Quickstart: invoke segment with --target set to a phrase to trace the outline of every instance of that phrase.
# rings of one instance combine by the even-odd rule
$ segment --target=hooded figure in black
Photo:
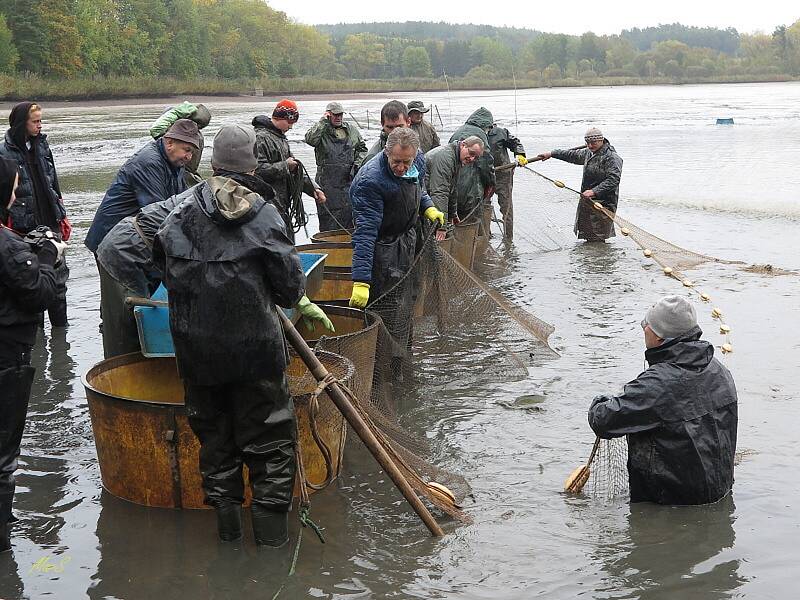
[[[179,373],[184,382],[186,410],[191,427],[200,441],[200,466],[206,503],[216,508],[220,538],[228,542],[241,538],[241,507],[244,497],[242,466],[247,463],[253,495],[252,515],[256,543],[278,547],[288,540],[288,511],[292,498],[295,470],[295,416],[285,373],[289,355],[275,306],[297,307],[303,315],[324,321],[324,314],[304,297],[305,278],[299,257],[287,235],[286,226],[277,209],[249,187],[266,186],[260,178],[251,175],[257,166],[255,130],[248,126],[226,125],[215,135],[212,162],[216,175],[185,192],[189,196],[170,213],[154,237],[153,261],[161,271],[169,296],[170,325]]]
[[[732,486],[738,422],[737,395],[733,379],[728,369],[715,359],[713,345],[700,339],[701,334],[692,305],[683,297],[669,296],[663,298],[649,310],[642,324],[647,349],[644,355],[650,367],[626,385],[621,395],[595,397],[589,412],[589,424],[598,436],[605,439],[628,436],[628,466],[631,502],[649,502],[672,505],[695,505],[715,502],[727,495]]]
[[[65,242],[71,236],[71,226],[66,215],[52,153],[45,134],[41,134],[41,107],[33,102],[23,102],[14,106],[9,116],[9,127],[0,146],[0,157],[15,161],[19,166],[19,186],[16,193],[16,201],[2,223],[24,235],[42,225],[47,226]],[[70,273],[66,261],[62,259],[56,269],[59,285],[57,297],[47,311],[52,326],[67,326],[66,284]]]
[[[44,310],[53,303],[57,292],[56,274],[54,266],[65,243],[42,240],[35,246],[25,242],[18,234],[1,223],[7,222],[18,173],[18,163],[0,158],[0,552],[10,549],[9,523],[13,521],[11,508],[15,487],[15,474],[32,382],[35,369],[30,366],[30,352],[36,338],[37,326]]]

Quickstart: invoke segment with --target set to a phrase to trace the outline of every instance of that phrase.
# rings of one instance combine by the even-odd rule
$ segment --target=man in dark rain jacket
[[[526,155],[522,143],[506,129],[493,124],[487,135],[490,145],[489,150],[493,157],[495,168],[512,163],[509,159],[508,151],[512,152],[517,163],[524,167],[527,163]],[[503,220],[504,235],[507,240],[513,240],[513,201],[512,197],[514,169],[510,168],[504,170],[496,171],[496,191],[498,203]]]
[[[315,179],[325,194],[326,201],[317,200],[317,205],[320,231],[328,231],[338,229],[353,229],[352,209],[349,197],[349,188],[356,171],[361,164],[367,152],[367,148],[356,127],[344,121],[342,104],[331,101],[327,106],[323,117],[305,135],[305,142],[315,148],[317,171]]]
[[[10,126],[0,147],[0,157],[15,161],[19,166],[19,185],[16,195],[16,200],[9,211],[5,224],[20,233],[25,234],[43,225],[48,227],[65,241],[69,240],[72,228],[66,213],[52,154],[46,135],[42,133],[42,110],[40,105],[30,102],[23,102],[14,106],[9,116]],[[62,259],[56,268],[58,290],[52,306],[48,307],[47,311],[51,326],[62,327],[68,325],[66,293],[69,270],[66,261]]]
[[[382,129],[378,139],[373,145],[365,156],[360,164],[361,167],[374,157],[381,153],[385,148],[388,136],[395,128],[404,127],[410,127],[410,120],[407,106],[401,101],[393,100],[383,105],[380,115]]]
[[[256,544],[279,547],[288,541],[288,511],[291,503],[295,471],[295,417],[286,377],[288,351],[275,306],[299,308],[301,312],[325,323],[324,314],[304,297],[305,278],[298,255],[288,237],[285,225],[277,209],[232,177],[217,175],[191,189],[191,195],[168,216],[154,239],[153,260],[162,271],[169,294],[170,325],[179,373],[184,382],[186,408],[190,425],[200,441],[200,466],[206,503],[216,508],[219,538],[227,542],[241,538],[241,507],[244,497],[242,465],[247,463],[253,495],[252,518]],[[226,125],[215,135],[212,164],[215,171],[253,175],[257,166],[255,130],[250,126]]]
[[[456,203],[458,212],[457,219],[462,220],[469,218],[474,221],[482,217],[476,208],[483,204],[484,199],[490,198],[496,186],[494,167],[487,134],[494,122],[493,115],[488,109],[481,107],[472,113],[465,123],[450,138],[449,143],[461,141],[470,136],[478,136],[484,144],[485,151],[481,158],[473,163],[472,167],[460,170],[455,190]]]
[[[16,161],[0,158],[0,553],[10,549],[9,525],[13,521],[12,504],[15,491],[15,476],[33,377],[35,369],[30,365],[30,352],[36,339],[38,323],[44,310],[54,302],[58,286],[54,265],[67,244],[54,240],[42,239],[40,244],[33,245],[26,243],[20,235],[5,226],[14,201],[14,192],[17,188],[19,167]]]
[[[593,207],[594,202],[598,202],[614,214],[617,210],[623,161],[598,128],[592,127],[585,134],[586,147],[568,150],[555,150],[540,154],[536,157],[544,161],[552,157],[575,164],[582,164],[584,168],[581,186],[582,197],[577,208],[574,231],[578,238],[591,242],[601,242],[610,237],[615,237],[614,222]]]
[[[196,123],[187,119],[178,119],[162,137],[147,144],[142,148],[123,165],[101,202],[86,237],[85,244],[94,254],[105,236],[117,223],[126,217],[136,214],[140,209],[154,202],[158,202],[185,190],[184,168],[201,144],[200,139],[201,135]]]
[[[669,296],[663,298],[648,311],[642,324],[647,349],[644,355],[650,367],[626,385],[621,395],[595,397],[589,412],[589,424],[598,436],[605,439],[628,436],[628,466],[631,501],[681,505],[712,503],[724,497],[732,487],[738,422],[737,395],[733,379],[728,369],[713,357],[714,351],[712,344],[700,339],[702,332],[698,326],[693,306],[683,297]]]
[[[177,119],[188,119],[194,121],[197,125],[199,130],[203,130],[210,123],[211,114],[208,108],[202,104],[195,105],[187,101],[169,109],[154,122],[149,131],[152,137],[157,140],[165,134]],[[198,171],[204,148],[204,139],[201,134],[198,139],[199,145],[197,151],[193,152],[191,160],[185,166],[184,176],[187,187],[191,187],[203,180]]]
[[[322,190],[307,175],[302,165],[292,154],[286,134],[299,119],[300,115],[296,103],[285,98],[277,104],[271,116],[261,115],[255,117],[252,122],[257,135],[258,167],[255,173],[273,187],[276,195],[275,203],[286,223],[290,239],[294,240],[294,225],[291,219],[297,202],[302,206],[301,196],[303,192],[312,197],[320,204],[326,202],[326,197]],[[298,230],[304,223],[298,223]]]

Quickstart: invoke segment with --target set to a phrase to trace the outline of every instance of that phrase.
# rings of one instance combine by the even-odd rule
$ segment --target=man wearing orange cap
[[[318,204],[326,202],[325,194],[308,175],[303,166],[292,154],[286,134],[299,119],[299,111],[296,102],[284,98],[276,105],[271,117],[259,115],[253,119],[252,124],[256,131],[257,141],[258,165],[255,173],[274,188],[276,205],[287,226],[290,237],[294,242],[294,233],[304,226],[307,222],[301,198],[303,192],[314,198]]]

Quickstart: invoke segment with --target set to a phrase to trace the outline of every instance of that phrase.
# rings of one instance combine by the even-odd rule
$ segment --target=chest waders
[[[351,203],[349,196],[349,188],[353,176],[354,156],[355,152],[353,144],[349,138],[340,139],[329,136],[324,136],[323,141],[325,159],[318,169],[316,180],[326,195],[326,203],[317,203],[320,231],[327,231],[339,229],[354,229]]]

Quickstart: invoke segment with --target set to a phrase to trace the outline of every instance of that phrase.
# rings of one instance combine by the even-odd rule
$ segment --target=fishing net
[[[627,443],[626,438],[617,438],[609,440],[602,440],[592,463],[590,474],[590,494],[593,498],[605,501],[609,501],[629,493],[627,465]]]
[[[402,413],[399,409],[409,400],[427,400],[424,364],[447,364],[449,369],[436,372],[437,383],[448,384],[448,378],[467,384],[489,379],[496,381],[524,378],[532,361],[556,355],[547,342],[553,327],[524,309],[500,290],[493,287],[471,269],[477,249],[483,249],[482,224],[466,223],[449,231],[448,239],[437,243],[433,231],[420,231],[418,249],[410,270],[388,291],[370,304],[366,312],[362,326],[349,331],[337,329],[337,336],[320,338],[316,348],[344,355],[356,365],[356,373],[352,388],[360,407],[376,434],[417,492],[446,513],[465,522],[469,517],[458,508],[471,491],[465,478],[433,464],[425,433],[413,431],[401,425]],[[326,274],[326,284],[313,301],[346,305],[352,286],[349,276],[333,267]],[[326,309],[331,316],[342,310],[332,306]],[[336,237],[343,247],[348,247],[340,232]],[[449,499],[439,486],[443,486],[453,494]]]

